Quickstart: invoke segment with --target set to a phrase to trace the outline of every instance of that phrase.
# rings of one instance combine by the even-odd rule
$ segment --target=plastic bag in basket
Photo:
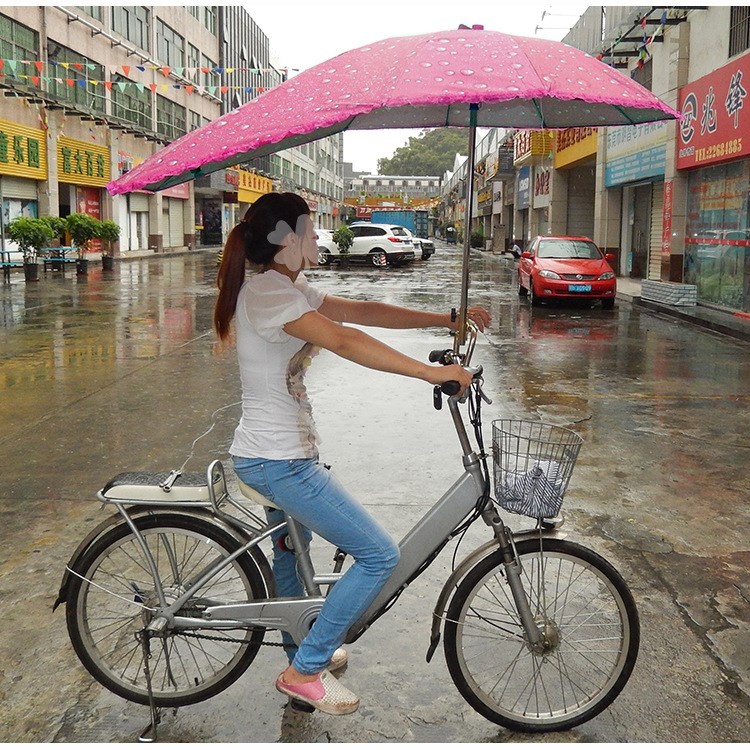
[[[503,482],[496,489],[497,499],[500,505],[508,511],[536,518],[556,516],[562,506],[563,494],[563,480],[561,466],[557,462],[540,460],[534,463],[529,470],[522,472],[505,471]]]

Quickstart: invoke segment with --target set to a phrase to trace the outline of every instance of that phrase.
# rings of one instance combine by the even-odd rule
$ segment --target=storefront
[[[38,185],[40,181],[47,180],[47,161],[46,136],[43,130],[22,126],[9,121],[0,119],[0,239],[5,249],[16,249],[4,246],[5,226],[18,216],[39,217]]]
[[[57,159],[59,191],[59,215],[64,217],[72,213],[85,213],[102,220],[102,190],[110,180],[110,153],[108,147],[60,136],[57,140]]]
[[[249,207],[251,205],[263,195],[273,191],[273,183],[271,179],[248,171],[243,169],[237,169],[238,183],[239,218],[241,218]]]
[[[638,279],[646,278],[659,280],[661,275],[664,181],[668,132],[666,123],[659,122],[632,126],[610,127],[607,132],[605,164],[605,185],[607,189],[622,189],[621,216],[621,252],[619,274]]]
[[[173,249],[184,247],[188,245],[186,238],[187,231],[185,219],[186,205],[190,198],[190,183],[183,183],[160,191],[162,198],[162,231],[163,247]]]
[[[517,173],[515,188],[515,211],[516,215],[514,219],[514,238],[523,240],[525,245],[526,240],[530,239],[529,232],[529,214],[531,190],[531,167],[525,166],[519,169]]]
[[[563,183],[566,193],[565,216],[565,233],[570,236],[585,236],[594,238],[594,226],[596,182],[596,158],[598,139],[597,130],[593,128],[570,128],[557,132],[555,140],[554,169],[565,177]]]
[[[747,83],[750,79],[750,53],[681,88],[679,100],[683,118],[679,125],[677,169],[688,170],[684,281],[698,286],[698,300],[718,304],[738,311],[750,311],[750,135],[750,113],[744,101],[748,94]]]
[[[534,235],[549,235],[549,230],[550,184],[551,178],[551,168],[537,165],[533,171],[533,198],[532,198]]]
[[[514,165],[517,169],[514,226],[514,235],[516,239],[528,239],[539,234],[547,234],[549,227],[550,180],[549,171],[551,167],[550,155],[552,151],[553,133],[548,130],[522,130],[515,134],[513,139]]]

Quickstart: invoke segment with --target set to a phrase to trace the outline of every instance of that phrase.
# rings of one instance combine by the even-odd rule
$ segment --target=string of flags
[[[667,10],[663,9],[659,22],[659,25],[649,37],[646,29],[648,22],[653,23],[653,20],[648,18],[648,13],[642,17],[639,23],[642,29],[643,35],[642,39],[637,48],[638,55],[637,68],[642,68],[647,61],[652,57],[650,48],[656,38],[663,33],[665,27],[667,22]],[[623,37],[621,36],[612,43],[609,48],[610,54],[622,41]],[[602,60],[605,55],[603,51],[596,56],[598,60]],[[613,56],[617,56],[615,52]]]
[[[161,71],[166,78],[172,73],[179,76],[194,75],[198,73],[211,74],[233,74],[239,72],[249,72],[255,74],[274,72],[288,74],[289,68],[232,67],[206,66],[185,67],[150,64],[148,65],[112,65],[106,66],[110,73],[114,74],[121,73],[127,76],[133,71]],[[52,60],[46,62],[39,60],[24,60],[0,58],[0,73],[7,66],[14,74],[18,65],[34,65],[40,74],[46,64],[51,67],[60,67],[66,70],[74,69],[82,72],[86,69],[92,71],[106,67],[95,63],[75,63]]]
[[[21,74],[13,76],[20,80],[30,81],[33,85],[38,87],[41,81],[48,83],[53,82],[66,85],[71,88],[78,87],[85,89],[90,85],[95,87],[100,85],[110,92],[114,87],[123,93],[128,87],[135,87],[140,92],[149,90],[155,93],[159,91],[165,92],[171,89],[183,89],[189,94],[199,94],[208,93],[215,96],[217,92],[224,94],[230,91],[243,91],[250,94],[266,92],[267,87],[259,86],[238,86],[183,84],[159,84],[153,83],[147,84],[129,81],[104,81],[81,78],[64,78],[41,76],[37,76]],[[0,79],[4,74],[0,73]]]
[[[188,93],[202,95],[206,93],[214,96],[232,91],[241,91],[250,95],[263,93],[269,88],[261,85],[221,85],[218,80],[216,84],[176,83],[146,83],[135,81],[118,81],[93,79],[86,76],[81,77],[76,74],[103,71],[104,66],[93,63],[76,63],[55,61],[27,60],[0,58],[0,79],[7,77],[30,82],[38,88],[41,82],[48,84],[53,82],[73,88],[77,86],[81,88],[103,86],[109,92],[114,87],[123,92],[129,87],[135,87],[137,91],[166,92],[170,89],[184,90]],[[106,67],[110,74],[130,76],[134,71],[160,71],[165,78],[173,74],[183,78],[190,78],[199,74],[218,77],[244,72],[258,75],[269,72],[288,73],[290,69],[283,69],[252,67],[227,67],[213,66],[179,67],[152,65],[111,65]],[[18,65],[35,67],[38,75],[18,72]],[[42,75],[45,66],[60,72],[67,71],[62,76]]]

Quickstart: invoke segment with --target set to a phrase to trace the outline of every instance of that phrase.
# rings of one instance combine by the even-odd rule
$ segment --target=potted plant
[[[333,233],[332,238],[333,242],[337,245],[339,252],[339,263],[341,268],[348,268],[349,262],[349,251],[353,244],[354,235],[349,225],[343,224]]]
[[[77,257],[76,270],[79,275],[85,275],[87,272],[87,267],[88,261],[85,256],[90,249],[91,242],[98,237],[101,223],[98,219],[87,214],[81,213],[72,213],[66,219],[66,226],[67,230],[70,235],[72,244],[77,248]]]
[[[53,238],[49,244],[52,247],[62,247],[65,243],[65,237],[67,230],[67,225],[64,218],[57,216],[44,216],[39,219],[49,225],[54,234]],[[53,270],[62,270],[63,261],[55,262],[54,259],[51,263]]]
[[[470,247],[475,248],[484,249],[484,235],[482,231],[473,231],[470,235]]]
[[[102,269],[108,271],[113,270],[114,264],[114,243],[119,242],[120,229],[119,225],[113,220],[105,220],[100,223],[99,232],[96,238],[102,241]]]
[[[41,248],[47,246],[54,237],[54,233],[49,224],[40,219],[28,217],[17,217],[6,226],[7,237],[18,245],[23,255],[25,281],[38,281],[38,273],[37,254]]]

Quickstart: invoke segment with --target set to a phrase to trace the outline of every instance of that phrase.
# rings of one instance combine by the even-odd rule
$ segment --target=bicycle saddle
[[[254,489],[237,478],[238,485],[239,489],[243,496],[257,504],[274,509],[280,509],[276,505],[269,500],[266,496]]]

